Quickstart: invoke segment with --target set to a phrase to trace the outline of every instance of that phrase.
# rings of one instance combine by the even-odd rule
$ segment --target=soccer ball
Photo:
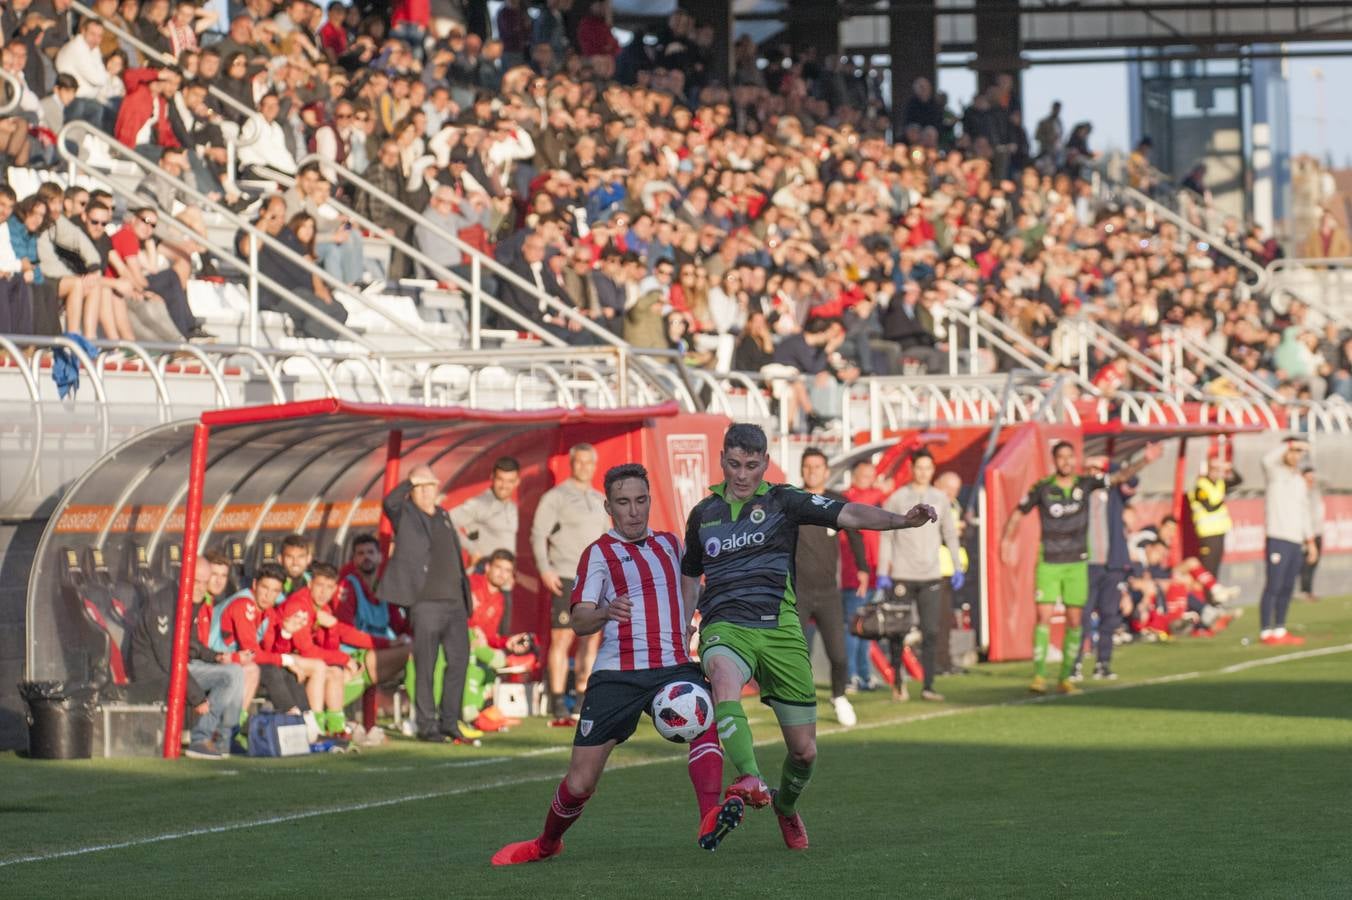
[[[666,685],[659,691],[652,704],[651,713],[655,728],[664,739],[677,743],[687,743],[696,739],[709,728],[713,715],[713,701],[706,689],[700,684],[687,681],[680,681]]]

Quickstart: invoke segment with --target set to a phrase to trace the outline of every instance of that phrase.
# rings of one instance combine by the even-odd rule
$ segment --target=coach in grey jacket
[[[439,481],[427,466],[419,466],[384,499],[383,507],[396,533],[395,549],[377,589],[382,600],[410,608],[410,621],[414,636],[415,694],[414,700],[419,740],[441,742],[464,737],[459,722],[469,651],[467,619],[470,611],[471,593],[462,564],[460,543],[448,511],[437,504]],[[434,701],[433,677],[439,649],[445,653],[440,709]]]

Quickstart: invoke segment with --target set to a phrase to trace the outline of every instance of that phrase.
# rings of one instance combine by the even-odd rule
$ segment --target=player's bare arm
[[[872,505],[855,503],[847,503],[841,511],[837,521],[839,528],[885,531],[920,527],[937,521],[938,516],[933,507],[927,504],[917,504],[905,513],[900,515]]]
[[[1110,477],[1109,484],[1118,485],[1126,482],[1136,475],[1149,464],[1159,459],[1162,454],[1162,446],[1158,443],[1151,443],[1146,446],[1141,458],[1121,468]]]
[[[585,636],[600,631],[608,621],[624,622],[629,621],[632,613],[632,603],[626,596],[620,596],[604,604],[598,604],[587,601],[578,602],[573,610],[571,626],[576,634]]]
[[[686,625],[685,633],[687,644],[693,640],[698,630],[693,620],[699,597],[701,584],[701,578],[681,575],[682,604]]]

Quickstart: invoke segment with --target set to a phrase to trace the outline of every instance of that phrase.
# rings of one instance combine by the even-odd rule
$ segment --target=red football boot
[[[563,850],[562,840],[552,852],[546,852],[542,847],[537,839],[507,844],[493,855],[491,862],[493,866],[507,866],[546,860],[560,854]]]
[[[698,842],[700,848],[710,851],[715,851],[727,834],[740,825],[745,811],[745,803],[740,796],[730,796],[719,806],[710,808],[701,821]]]
[[[1276,639],[1276,643],[1280,645],[1299,646],[1306,644],[1305,638],[1297,636],[1288,632],[1282,635]]]
[[[796,812],[790,816],[785,816],[776,809],[775,811],[779,826],[787,848],[791,850],[806,850],[809,846],[808,836],[803,822],[800,815]]]
[[[759,776],[747,774],[740,777],[733,782],[725,791],[725,797],[737,797],[742,799],[746,805],[754,809],[763,808],[771,803],[772,797],[770,790],[764,781]]]
[[[1260,643],[1267,646],[1277,646],[1284,643],[1284,638],[1273,635],[1260,638]]]

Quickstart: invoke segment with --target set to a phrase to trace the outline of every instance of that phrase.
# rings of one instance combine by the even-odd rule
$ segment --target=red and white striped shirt
[[[629,622],[606,621],[593,670],[634,670],[662,668],[689,662],[685,634],[686,623],[680,596],[680,563],[682,551],[680,539],[668,532],[651,532],[643,541],[629,542],[611,530],[587,547],[580,558],[571,604],[583,602],[603,604],[625,595],[633,605]]]

